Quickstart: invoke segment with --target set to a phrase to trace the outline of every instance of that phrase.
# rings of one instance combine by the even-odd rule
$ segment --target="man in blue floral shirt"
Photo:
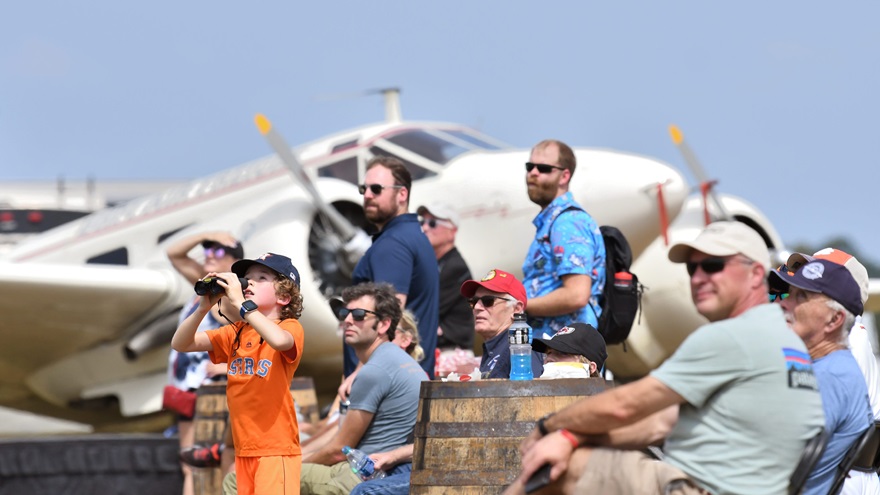
[[[591,216],[576,202],[568,188],[576,166],[575,154],[567,144],[554,140],[546,140],[539,143],[532,149],[530,159],[526,164],[526,180],[529,198],[543,209],[532,222],[536,227],[536,234],[523,265],[524,283],[528,298],[528,319],[536,337],[549,337],[570,322],[581,322],[596,326],[601,312],[599,301],[605,282],[605,248],[599,228]]]

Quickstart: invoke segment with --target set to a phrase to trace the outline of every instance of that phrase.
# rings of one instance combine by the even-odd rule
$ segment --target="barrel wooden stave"
[[[469,495],[498,495],[516,478],[521,461],[518,445],[532,430],[537,419],[605,389],[609,386],[605,380],[597,378],[526,381],[490,380],[460,383],[424,382],[421,389],[415,439],[411,493],[419,495],[450,493]]]

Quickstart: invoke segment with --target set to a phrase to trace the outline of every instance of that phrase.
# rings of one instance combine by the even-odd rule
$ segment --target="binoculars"
[[[194,287],[195,293],[200,296],[208,294],[213,295],[221,294],[225,292],[225,288],[218,284],[218,277],[207,277],[197,281]],[[239,276],[239,281],[242,287],[244,288],[248,286],[248,279]]]

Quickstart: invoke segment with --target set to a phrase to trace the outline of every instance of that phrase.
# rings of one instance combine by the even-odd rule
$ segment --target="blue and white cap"
[[[267,253],[254,260],[240,260],[234,263],[231,268],[232,272],[240,277],[244,277],[247,270],[256,263],[267,267],[284,277],[290,279],[295,285],[300,286],[300,280],[298,271],[289,258],[283,255],[272,253]]]

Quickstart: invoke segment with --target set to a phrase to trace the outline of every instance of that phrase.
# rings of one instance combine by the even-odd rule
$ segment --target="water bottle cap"
[[[620,280],[632,280],[632,274],[628,272],[617,272],[614,276],[615,279]]]

